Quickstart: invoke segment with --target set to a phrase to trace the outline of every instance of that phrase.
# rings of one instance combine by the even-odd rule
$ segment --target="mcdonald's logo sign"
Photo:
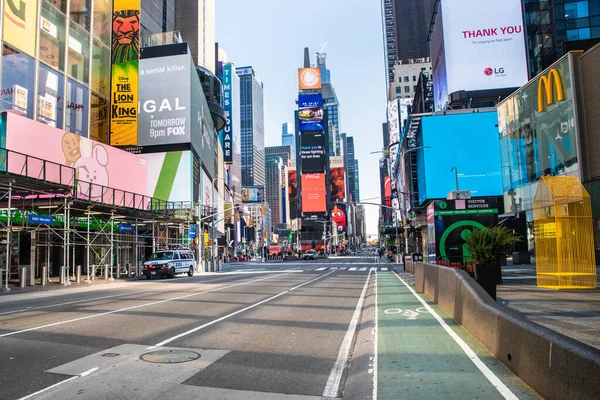
[[[564,94],[562,82],[559,72],[555,69],[551,69],[547,76],[542,76],[539,81],[538,86],[538,112],[542,113],[546,111],[547,106],[555,103],[554,94],[554,90],[556,93],[556,102],[564,101]]]

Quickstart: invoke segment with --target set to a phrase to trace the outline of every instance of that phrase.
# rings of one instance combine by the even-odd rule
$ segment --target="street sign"
[[[197,229],[195,228],[190,228],[189,231],[189,235],[188,233],[189,238],[194,239],[197,237]]]
[[[54,218],[50,216],[46,216],[34,214],[28,214],[28,223],[35,224],[52,225],[54,222]]]

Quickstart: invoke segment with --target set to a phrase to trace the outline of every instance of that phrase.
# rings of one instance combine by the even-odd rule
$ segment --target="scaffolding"
[[[198,242],[187,237],[191,227],[196,225],[200,219],[214,213],[214,209],[189,202],[170,202],[108,187],[77,181],[74,168],[0,148],[0,289],[9,291],[8,282],[18,280],[25,272],[28,286],[55,280],[66,285],[74,281],[119,278],[123,273],[129,276],[141,275],[142,263],[155,251],[161,248],[187,246],[194,250],[197,260],[201,260]]]
[[[551,289],[596,289],[597,283],[592,216],[590,196],[576,177],[541,177],[534,199],[534,229],[536,249],[536,270],[538,286]]]

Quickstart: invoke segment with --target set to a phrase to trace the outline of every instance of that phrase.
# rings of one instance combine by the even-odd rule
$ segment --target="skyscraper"
[[[290,146],[292,149],[292,158],[295,158],[296,141],[295,134],[294,126],[287,122],[282,124],[282,146]]]
[[[265,160],[264,137],[264,124],[263,83],[251,66],[236,69],[236,73],[240,78],[240,111],[241,133],[242,173],[242,186],[265,185]]]
[[[216,73],[215,50],[215,0],[176,0],[175,15],[175,29],[179,30],[185,42],[187,42],[191,50],[195,63],[208,69],[213,73]]]
[[[173,31],[175,26],[175,6],[176,0],[161,0],[159,1],[140,2],[141,7],[140,14],[140,32],[142,37],[152,34]]]
[[[349,200],[357,202],[360,201],[359,189],[358,172],[358,160],[355,159],[354,138],[348,135],[347,140],[347,154],[345,155],[346,159],[347,170],[348,186],[348,193],[350,196]]]
[[[429,56],[429,46],[427,39],[434,5],[437,0],[382,0],[382,22],[383,24],[387,77],[389,83],[393,81],[393,71],[396,61],[405,61],[411,59],[425,58]]]
[[[530,62],[530,77],[537,75],[556,61],[563,55],[563,43],[568,42],[577,49],[585,50],[590,45],[580,41],[600,38],[600,0],[588,0],[568,2],[564,0],[524,0],[525,10],[525,16],[529,58]]]
[[[266,179],[267,183],[265,187],[266,199],[271,209],[272,215],[272,223],[275,228],[281,224],[287,224],[289,220],[289,200],[287,200],[287,184],[286,173],[287,167],[281,157],[275,156],[265,156]]]
[[[288,165],[288,161],[292,158],[293,151],[291,146],[271,146],[269,147],[265,147],[265,158],[271,157],[280,157],[285,165]]]

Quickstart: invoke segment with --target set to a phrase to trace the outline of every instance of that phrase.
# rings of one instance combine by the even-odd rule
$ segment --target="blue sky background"
[[[253,66],[264,84],[265,130],[265,146],[281,145],[281,123],[293,121],[297,88],[297,68],[303,66],[303,48],[309,46],[311,53],[311,63],[316,64],[316,51],[327,41],[326,52],[332,81],[340,103],[340,130],[355,138],[355,148],[360,170],[360,194],[363,201],[377,201],[380,195],[378,163],[379,155],[371,155],[370,152],[382,149],[382,124],[386,117],[386,91],[380,1],[376,0],[305,0],[301,2],[293,2],[282,0],[216,0],[216,40],[228,55],[228,60],[238,66]],[[367,214],[367,233],[377,234],[378,208],[374,206],[365,206]]]

